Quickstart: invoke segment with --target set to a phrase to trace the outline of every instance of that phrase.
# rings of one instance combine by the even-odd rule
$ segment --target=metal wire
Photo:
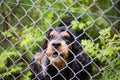
[[[3,2],[0,4],[17,4],[21,6],[27,6],[35,8],[40,8],[49,9],[49,7],[45,6],[38,6],[30,4],[19,3],[13,2]],[[66,11],[66,9],[54,8],[51,7],[50,9],[52,10],[59,11]],[[112,18],[119,19],[120,17],[118,16],[104,15],[105,16],[108,18]],[[94,16],[98,16],[98,17],[102,15],[103,14],[91,13],[86,13],[89,15]],[[83,14],[81,13],[85,13],[81,11],[77,11],[71,10],[71,12]],[[114,5],[113,4],[113,6],[114,6]]]
[[[9,0],[1,0],[0,3],[0,57],[0,80],[6,80],[10,78],[12,80],[31,80],[30,76],[32,75],[30,67],[31,63],[30,62],[35,53],[34,52],[38,50],[43,50],[41,46],[43,45],[44,39],[48,37],[46,37],[46,33],[50,28],[54,28],[56,26],[61,22],[66,26],[62,20],[61,21],[61,17],[68,16],[68,15],[73,18],[73,24],[68,27],[73,27],[73,29],[81,30],[82,27],[83,32],[79,35],[77,37],[69,30],[70,34],[74,35],[75,41],[71,42],[73,45],[76,41],[84,50],[79,55],[75,55],[71,50],[69,50],[73,55],[75,58],[67,64],[67,65],[71,63],[75,60],[79,62],[78,63],[82,65],[82,69],[79,71],[75,73],[69,66],[65,66],[65,68],[68,67],[69,69],[74,75],[70,80],[72,80],[75,78],[79,80],[77,76],[76,75],[83,70],[84,71],[88,74],[90,80],[119,80],[120,78],[120,66],[119,68],[120,62],[120,31],[118,26],[120,26],[120,9],[117,5],[120,1],[120,0],[105,0],[105,4],[100,3],[99,4],[100,0],[87,0],[84,1],[80,0],[71,0],[72,2],[68,5],[66,0],[57,0],[53,1],[45,0],[28,0],[26,1],[31,2],[27,4],[25,1],[19,0],[13,0],[15,1]],[[84,65],[76,58],[81,54],[85,52],[84,51],[86,52],[91,60],[88,64]],[[93,68],[93,73],[91,73],[84,68],[91,64]],[[57,69],[59,73],[49,78],[52,79],[58,75],[62,76],[64,80],[66,80],[64,76],[59,72],[63,70]],[[81,41],[77,41],[78,38],[83,36],[84,34],[85,36]],[[61,3],[62,7],[55,7],[53,6],[57,4],[60,5]],[[33,73],[36,74],[34,79],[33,77],[33,80],[38,77],[36,76],[39,74]],[[79,11],[77,6],[76,5],[80,6]],[[71,1],[69,0],[68,0],[69,3]],[[67,30],[69,29],[67,26]],[[51,75],[47,73],[49,76]],[[64,58],[63,61],[65,62]],[[109,6],[106,5],[109,4]],[[41,2],[43,1],[44,3]]]

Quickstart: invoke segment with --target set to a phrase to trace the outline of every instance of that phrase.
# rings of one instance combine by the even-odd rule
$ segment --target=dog
[[[31,66],[31,70],[34,75],[33,77],[32,75],[32,79],[37,80],[70,80],[68,79],[75,80],[88,80],[90,76],[90,73],[92,73],[92,68],[91,64],[92,60],[91,59],[88,55],[89,54],[85,53],[80,43],[80,38],[78,37],[78,33],[75,31],[71,31],[69,25],[70,25],[70,21],[68,21],[69,23],[66,22],[62,24],[62,22],[58,27],[49,29],[49,31],[47,33],[46,40],[45,38],[44,44],[41,50],[34,55],[30,65]],[[81,34],[80,32],[79,34]]]

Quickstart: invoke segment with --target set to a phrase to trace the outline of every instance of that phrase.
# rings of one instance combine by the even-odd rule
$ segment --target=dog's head
[[[44,45],[44,49],[46,50],[46,54],[47,54],[49,61],[50,59],[50,64],[54,65],[55,66],[59,69],[60,69],[66,66],[66,64],[68,61],[70,53],[72,49],[73,48],[72,43],[74,40],[74,36],[73,38],[72,33],[70,33],[69,29],[68,29],[64,27],[59,27],[51,29],[48,31],[48,32]]]

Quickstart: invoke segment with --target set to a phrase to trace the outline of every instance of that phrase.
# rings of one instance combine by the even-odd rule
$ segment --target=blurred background
[[[82,31],[81,33],[84,33],[84,37],[80,36],[78,36],[83,38],[80,42],[80,43],[84,48],[84,49],[89,55],[92,59],[93,73],[89,73],[91,80],[120,80],[120,0],[0,0],[0,80],[31,80],[30,77],[33,74],[30,72],[29,65],[30,61],[35,52],[36,51],[40,49],[43,44],[46,33],[49,29],[49,28],[56,27],[63,21],[61,19],[66,17],[70,17],[73,19],[70,26],[71,26],[71,30],[75,30]]]

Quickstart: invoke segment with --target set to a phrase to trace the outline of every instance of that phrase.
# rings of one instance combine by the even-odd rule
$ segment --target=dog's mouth
[[[57,58],[59,54],[58,52],[54,52],[52,55],[53,58]]]

